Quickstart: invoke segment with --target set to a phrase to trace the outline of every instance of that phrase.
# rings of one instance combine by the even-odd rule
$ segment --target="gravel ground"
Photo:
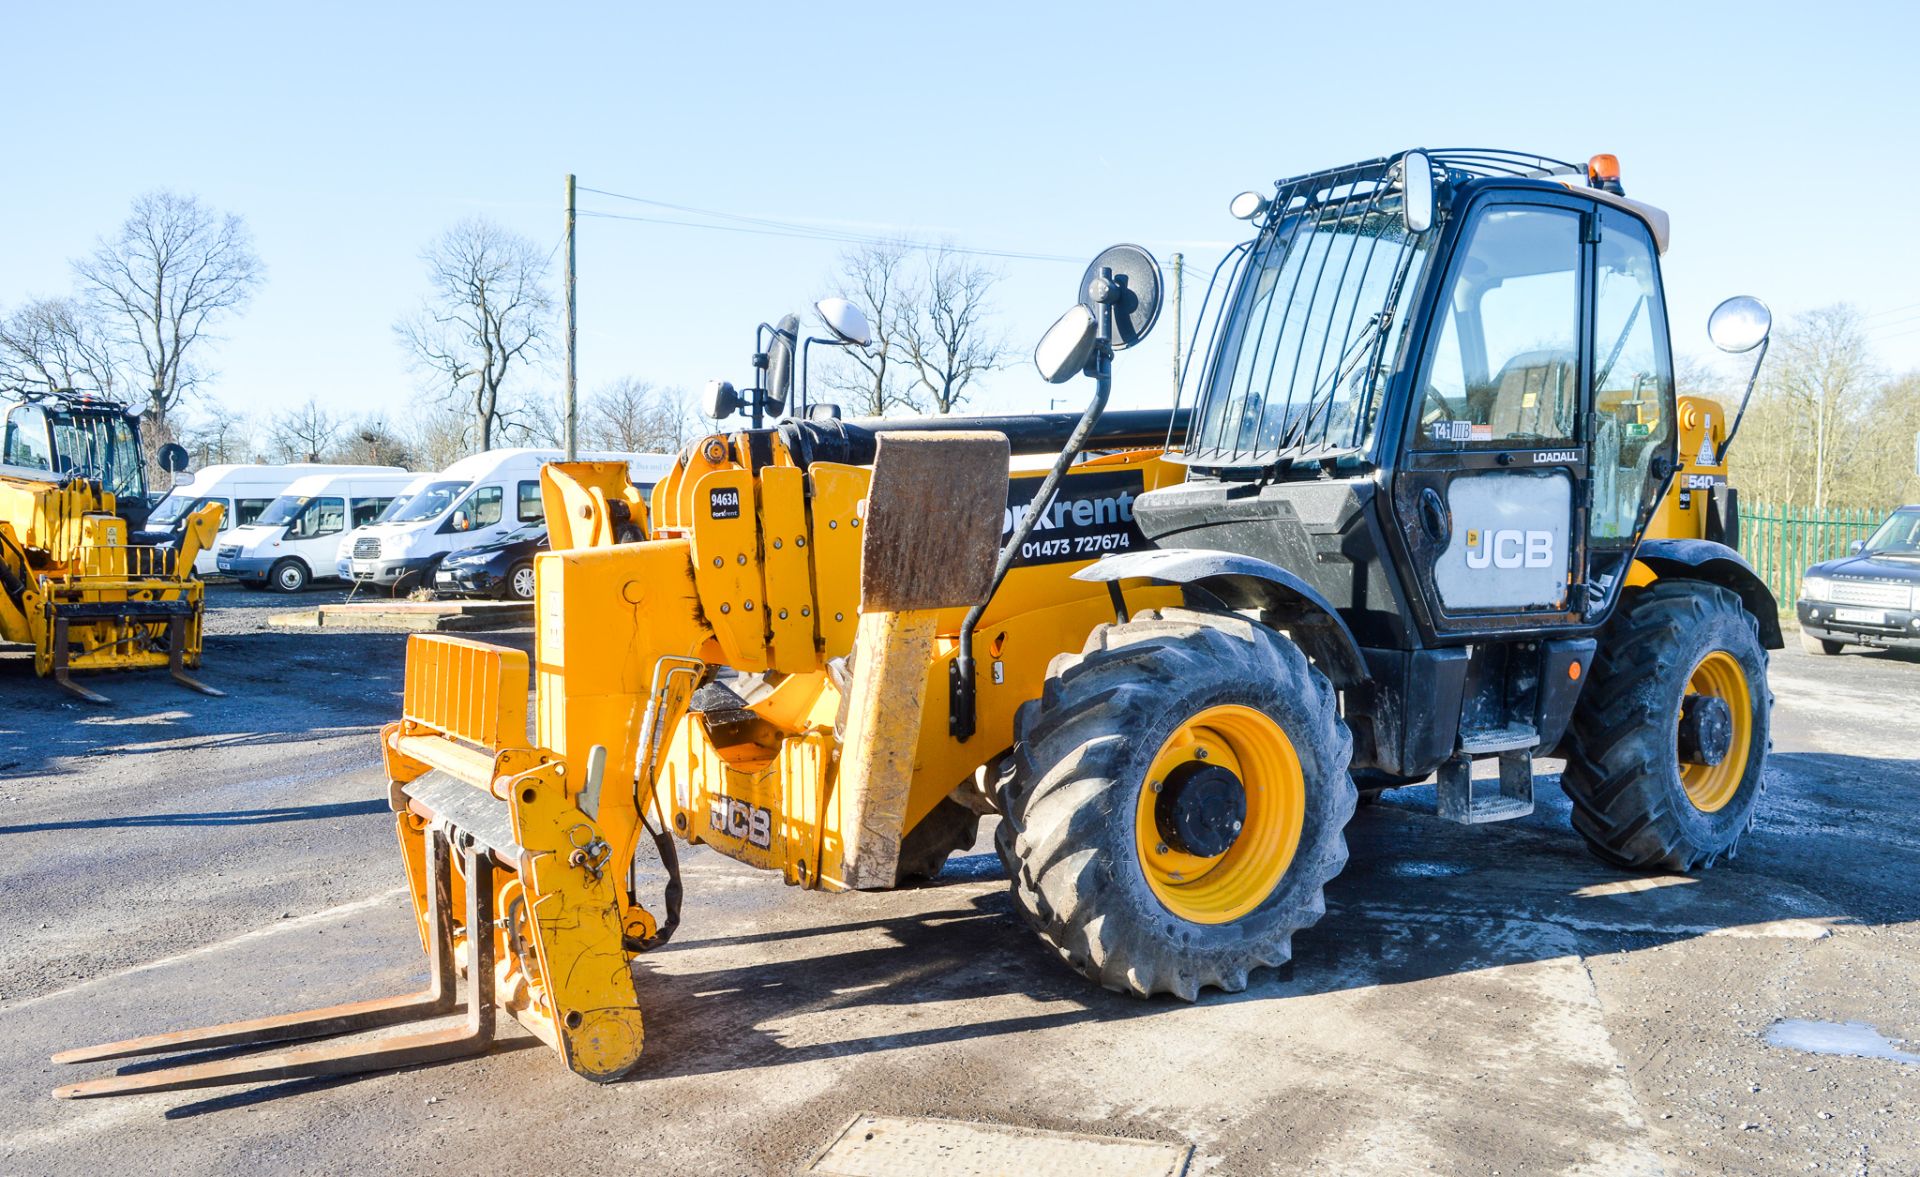
[[[499,1050],[481,1060],[349,1080],[58,1104],[46,1092],[75,1075],[46,1061],[51,1051],[110,1038],[411,989],[424,975],[405,905],[373,733],[397,712],[405,639],[397,634],[278,631],[264,624],[288,599],[215,587],[203,677],[230,697],[197,697],[154,675],[101,677],[111,709],[66,701],[11,651],[0,656],[0,823],[10,927],[0,951],[0,1174],[87,1174],[163,1166],[168,1172],[424,1172],[466,1168],[738,1174],[796,1173],[856,1112],[938,1116],[1193,1144],[1195,1173],[1920,1173],[1920,1065],[1770,1046],[1763,1035],[1779,1019],[1864,1023],[1893,1039],[1920,1039],[1920,838],[1909,818],[1920,775],[1920,659],[1883,653],[1812,659],[1794,648],[1774,656],[1777,732],[1762,819],[1736,862],[1700,876],[1621,876],[1584,853],[1551,780],[1530,819],[1472,830],[1437,820],[1430,786],[1401,790],[1355,818],[1350,867],[1329,889],[1329,917],[1297,940],[1293,970],[1196,1004],[1133,1001],[1092,989],[1053,961],[1012,914],[987,837],[931,886],[887,895],[805,895],[703,850],[687,854],[687,913],[678,939],[638,969],[648,1048],[629,1081],[589,1086],[509,1023]],[[303,608],[343,594],[305,593]],[[529,645],[524,629],[493,640]]]

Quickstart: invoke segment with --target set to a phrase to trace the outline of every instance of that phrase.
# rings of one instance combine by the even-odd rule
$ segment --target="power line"
[[[728,221],[733,224],[718,224],[581,209],[578,215],[679,227],[725,231],[845,244],[881,246],[898,244],[901,238],[706,209],[581,186],[580,191],[690,215]],[[953,245],[941,246],[953,253],[1011,260],[1040,261],[1084,265],[1084,259],[1065,255]]]
[[[1863,317],[1870,319],[1876,318],[1905,311],[1920,309],[1920,301],[1881,311],[1868,313]]]

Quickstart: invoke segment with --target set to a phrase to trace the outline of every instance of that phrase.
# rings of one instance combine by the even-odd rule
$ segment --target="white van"
[[[334,555],[341,534],[378,517],[415,477],[400,471],[312,474],[297,480],[250,523],[223,534],[216,543],[217,571],[234,577],[246,588],[270,587],[281,592],[300,592],[313,578],[330,576],[335,572]]]
[[[410,502],[413,497],[440,478],[439,472],[429,472],[414,475],[412,480],[392,499],[384,510],[374,518],[356,526],[340,536],[335,552],[335,575],[342,580],[352,580],[351,551],[358,536],[369,526],[387,522]]]
[[[176,486],[154,507],[143,530],[148,533],[174,532],[194,510],[206,502],[220,502],[224,508],[220,533],[252,523],[298,479],[317,474],[354,473],[405,474],[401,467],[390,466],[299,463],[286,465],[220,464],[206,466]],[[196,559],[194,569],[203,577],[216,571],[215,549],[204,549]]]
[[[431,584],[435,567],[448,552],[491,544],[525,524],[544,519],[540,482],[540,466],[564,458],[560,451],[551,449],[503,449],[484,452],[455,462],[432,480],[387,521],[364,529],[353,544],[350,562],[351,579],[400,591]],[[674,456],[582,452],[580,460],[626,460],[634,481],[652,483],[673,467]]]

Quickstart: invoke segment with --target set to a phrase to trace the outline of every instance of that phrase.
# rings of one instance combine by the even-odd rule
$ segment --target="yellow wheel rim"
[[[1305,782],[1298,756],[1284,730],[1263,712],[1240,705],[1218,705],[1198,712],[1175,730],[1157,752],[1141,788],[1136,810],[1136,848],[1146,879],[1157,898],[1174,915],[1197,924],[1224,924],[1242,917],[1260,905],[1278,885],[1293,860],[1301,838],[1305,809]],[[1240,781],[1246,797],[1246,813],[1240,833],[1225,851],[1209,858],[1189,854],[1170,846],[1156,819],[1157,789],[1179,765],[1200,760],[1231,771]]]
[[[1706,655],[1693,671],[1687,683],[1686,693],[1715,697],[1723,701],[1731,713],[1732,739],[1727,753],[1717,765],[1680,763],[1682,782],[1690,802],[1699,812],[1710,813],[1718,811],[1732,800],[1744,778],[1749,759],[1752,739],[1752,712],[1750,687],[1745,673],[1736,659],[1727,651],[1715,650]]]

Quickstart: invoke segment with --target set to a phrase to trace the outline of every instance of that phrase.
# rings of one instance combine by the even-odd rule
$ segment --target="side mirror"
[[[191,458],[185,447],[176,443],[167,443],[159,447],[157,454],[158,463],[163,471],[170,474],[176,474],[187,470]]]
[[[456,512],[452,519],[452,523],[454,531],[465,531],[470,529],[471,525],[469,516],[464,512]]]
[[[733,414],[741,405],[741,397],[732,384],[722,380],[712,380],[707,383],[703,392],[701,405],[704,415],[715,420],[721,420]]]
[[[851,302],[843,298],[831,297],[816,302],[816,308],[829,331],[838,343],[848,346],[865,347],[872,342],[870,325],[863,312]]]
[[[1866,541],[1857,539],[1848,544],[1848,553],[1856,555],[1862,553],[1866,547]]]
[[[1051,384],[1063,383],[1084,370],[1094,348],[1097,323],[1093,314],[1085,305],[1076,304],[1057,320],[1043,336],[1036,347],[1034,361],[1042,378]]]
[[[1710,315],[1708,326],[1709,339],[1719,350],[1734,354],[1745,353],[1761,345],[1770,336],[1771,312],[1764,302],[1751,296],[1735,296],[1720,303]]]
[[[1771,323],[1770,310],[1763,301],[1751,296],[1735,296],[1720,303],[1709,316],[1708,336],[1717,348],[1731,354],[1740,354],[1758,349],[1741,404],[1726,437],[1715,454],[1716,464],[1723,464],[1749,404],[1769,344]]]
[[[1402,212],[1406,230],[1410,233],[1422,233],[1432,227],[1435,209],[1435,195],[1430,158],[1422,152],[1410,151],[1403,156],[1401,165],[1403,197]]]
[[[784,413],[793,390],[796,345],[800,322],[795,314],[786,314],[775,324],[768,348],[764,403],[767,414],[777,417]]]
[[[1270,201],[1259,192],[1250,190],[1238,194],[1231,201],[1229,207],[1230,214],[1236,219],[1254,221],[1269,208]]]

